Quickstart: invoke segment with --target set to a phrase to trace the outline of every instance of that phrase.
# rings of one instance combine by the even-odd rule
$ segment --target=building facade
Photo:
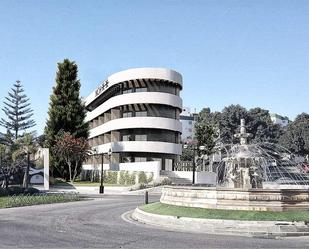
[[[194,141],[195,137],[195,125],[197,118],[198,114],[194,112],[195,113],[192,113],[190,108],[188,107],[184,107],[180,115],[180,121],[182,125],[182,129],[181,140],[182,143],[191,143]]]
[[[83,166],[84,169],[90,169],[101,164],[103,159],[104,169],[121,170],[146,171],[152,167],[161,170],[172,170],[174,162],[178,159],[181,154],[182,150],[180,142],[182,129],[179,119],[182,108],[182,100],[179,95],[182,88],[182,76],[177,72],[172,70],[161,68],[137,68],[123,71],[114,74],[109,77],[94,91],[85,100],[86,107],[88,111],[86,119],[90,126],[89,144],[95,153]]]
[[[274,114],[270,114],[271,120],[274,124],[277,124],[281,126],[282,127],[284,127],[288,125],[290,121],[288,117],[284,116],[286,117],[284,117],[278,114],[272,113]]]

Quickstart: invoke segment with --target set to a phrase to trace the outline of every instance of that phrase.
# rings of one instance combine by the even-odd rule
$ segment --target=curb
[[[189,232],[212,234],[218,234],[233,235],[255,237],[271,238],[301,236],[309,236],[309,225],[304,222],[269,221],[254,221],[232,220],[210,219],[206,219],[182,217],[163,215],[154,214],[143,211],[137,207],[132,214],[132,219],[139,222],[149,225],[157,226],[164,228]]]

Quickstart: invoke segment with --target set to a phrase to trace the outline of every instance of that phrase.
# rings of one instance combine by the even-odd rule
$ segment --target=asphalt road
[[[124,221],[120,216],[125,212],[133,209],[143,201],[143,196],[104,196],[103,198],[80,202],[34,206],[28,207],[5,209],[0,209],[0,248],[161,248],[266,248],[309,248],[309,238],[267,239],[252,238],[235,236],[211,235],[170,231]]]

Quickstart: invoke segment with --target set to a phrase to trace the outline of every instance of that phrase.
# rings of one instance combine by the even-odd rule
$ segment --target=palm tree
[[[33,133],[25,133],[23,136],[16,141],[18,145],[18,149],[14,152],[13,158],[15,158],[15,160],[19,159],[23,161],[26,157],[26,169],[24,173],[23,183],[23,187],[27,189],[29,184],[29,180],[30,160],[30,155],[36,152],[38,147],[37,144],[35,136]]]

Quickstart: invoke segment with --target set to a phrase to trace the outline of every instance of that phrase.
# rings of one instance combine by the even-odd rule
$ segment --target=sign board
[[[104,80],[106,81],[103,81],[99,87],[95,90],[95,95],[96,97],[99,96],[102,92],[108,88],[109,84],[108,80]]]

